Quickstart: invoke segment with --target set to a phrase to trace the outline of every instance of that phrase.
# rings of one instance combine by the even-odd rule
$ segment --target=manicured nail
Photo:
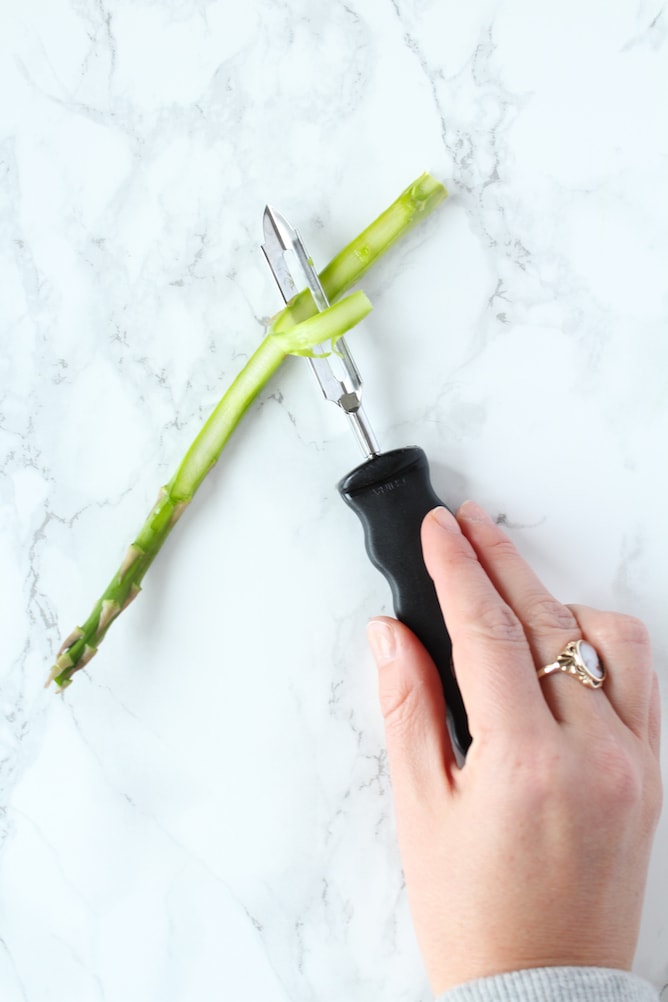
[[[395,632],[392,626],[385,622],[378,620],[371,620],[367,625],[367,632],[368,640],[374,656],[378,665],[381,666],[393,660],[396,653],[396,641]]]
[[[453,514],[446,507],[436,507],[431,512],[431,517],[445,530],[449,532],[458,532],[458,527],[457,522]]]
[[[458,510],[458,517],[467,521],[485,524],[492,524],[493,520],[489,514],[478,504],[472,500],[467,500],[462,504]]]

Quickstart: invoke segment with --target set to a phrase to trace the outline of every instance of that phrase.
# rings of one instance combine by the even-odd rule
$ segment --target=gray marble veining
[[[41,687],[61,638],[89,612],[165,479],[281,303],[260,254],[262,208],[268,201],[284,208],[322,264],[425,168],[447,183],[449,201],[363,282],[375,311],[348,339],[364,375],[367,407],[384,448],[419,443],[430,455],[436,488],[451,505],[473,496],[498,517],[559,598],[630,611],[648,621],[665,687],[668,634],[666,623],[667,369],[666,12],[644,0],[540,5],[525,0],[297,2],[24,0],[0,11],[0,535],[2,663],[0,667],[0,994],[4,1001],[166,1002],[196,998],[426,1002],[430,996],[411,930],[397,850],[375,682],[363,632],[368,616],[391,609],[386,585],[365,558],[359,526],[337,496],[335,484],[359,459],[344,419],[322,402],[304,365],[289,361],[253,408],[147,578],[142,596],[112,629],[97,657],[61,699]],[[657,837],[636,970],[660,986],[668,982],[666,822]]]

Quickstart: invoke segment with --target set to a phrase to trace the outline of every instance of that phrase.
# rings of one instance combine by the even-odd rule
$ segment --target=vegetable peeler
[[[368,557],[389,583],[396,616],[416,634],[431,656],[438,670],[444,691],[451,739],[464,756],[471,742],[466,713],[453,668],[451,643],[433,584],[424,564],[420,536],[421,524],[426,514],[435,507],[443,504],[432,487],[427,457],[421,448],[413,446],[381,452],[362,404],[362,379],[345,341],[341,336],[334,347],[320,344],[307,360],[326,399],[335,402],[346,415],[366,460],[346,475],[338,484],[339,494],[361,520]],[[267,205],[263,218],[263,252],[286,304],[303,289],[309,290],[318,311],[324,311],[330,305],[312,261],[298,233],[277,210]]]

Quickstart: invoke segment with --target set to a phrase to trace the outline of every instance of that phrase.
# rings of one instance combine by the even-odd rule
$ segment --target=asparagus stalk
[[[160,491],[157,499],[135,540],[130,545],[120,566],[83,625],[75,628],[62,645],[46,684],[54,680],[61,690],[70,684],[73,674],[85,666],[94,655],[111,624],[139,593],[142,579],[174,526],[217,459],[225,444],[248,407],[288,354],[306,354],[315,346],[329,340],[333,343],[368,314],[372,305],[363,293],[357,292],[284,332],[270,331],[227,390],[193,442],[173,477]]]
[[[316,345],[337,340],[369,312],[371,305],[362,292],[355,293],[321,313],[317,312],[310,293],[306,290],[294,298],[273,320],[266,336],[221,399],[191,445],[171,480],[160,490],[157,500],[115,574],[83,625],[74,629],[63,643],[47,680],[47,687],[53,680],[61,691],[71,683],[72,676],[91,660],[112,623],[140,592],[143,578],[168,536],[207,474],[215,464],[227,441],[251,403],[289,354],[309,354]],[[426,216],[448,196],[445,188],[428,174],[423,174],[410,185],[389,208],[330,262],[319,276],[329,300],[334,301],[355,284],[375,261],[417,222]]]

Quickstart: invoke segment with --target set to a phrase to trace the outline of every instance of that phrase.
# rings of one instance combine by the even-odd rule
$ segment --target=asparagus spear
[[[81,627],[76,627],[63,643],[47,680],[47,687],[53,680],[61,691],[70,684],[74,674],[85,666],[93,657],[111,624],[139,593],[143,578],[172,529],[209,471],[215,464],[224,446],[250,404],[289,354],[307,354],[316,345],[329,341],[333,343],[369,312],[371,305],[362,293],[355,293],[319,314],[307,289],[299,294],[274,318],[264,339],[223,396],[191,445],[172,479],[162,488],[152,509],[108,586]],[[374,262],[416,223],[426,216],[448,196],[445,188],[429,174],[422,174],[366,229],[331,261],[319,276],[328,299],[333,302],[356,283]]]

